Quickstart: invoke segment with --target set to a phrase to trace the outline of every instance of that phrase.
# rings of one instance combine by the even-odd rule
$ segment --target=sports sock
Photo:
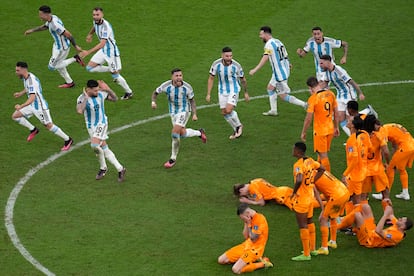
[[[321,246],[324,247],[328,247],[328,240],[329,230],[328,226],[320,226],[321,238]]]
[[[58,70],[59,69],[65,68],[66,67],[72,63],[73,63],[77,60],[73,57],[71,58],[69,58],[62,61],[57,64],[56,64],[54,68]]]
[[[25,117],[22,117],[18,118],[12,119],[21,125],[29,129],[30,130],[34,130],[35,128],[35,126],[30,123]]]
[[[285,97],[285,101],[289,102],[289,103],[297,105],[303,107],[305,107],[306,103],[303,101],[299,99],[294,96],[290,95],[288,95]]]
[[[132,93],[132,91],[124,78],[119,74],[112,74],[113,79],[115,83],[116,83],[122,87],[126,93]]]
[[[94,151],[95,152],[98,159],[100,165],[100,169],[105,170],[107,169],[107,165],[105,159],[104,153],[102,148],[101,148],[99,144],[91,144],[91,147]]]
[[[241,123],[239,119],[238,114],[234,109],[231,114],[230,112],[231,117],[231,121],[232,120],[234,125],[237,127],[238,127],[242,124]]]
[[[388,167],[386,171],[387,176],[388,178],[389,186],[389,190],[390,192],[393,185],[395,175],[395,171],[394,168]]]
[[[180,143],[180,138],[179,134],[173,133],[172,136],[172,148],[171,159],[176,160],[179,151]]]
[[[53,125],[49,130],[50,131],[56,135],[60,137],[65,141],[69,140],[69,136],[60,129],[57,125]]]
[[[303,255],[308,256],[310,256],[310,252],[309,229],[307,228],[300,228],[300,238],[302,243],[303,249]]]
[[[343,130],[347,136],[350,136],[351,135],[350,130],[346,125],[347,125],[347,120],[345,119],[344,121],[340,122],[340,125]]]
[[[406,170],[401,170],[403,171],[399,171],[400,175],[400,180],[403,191],[403,193],[405,189],[406,190],[406,194],[408,194],[408,174]]]
[[[337,232],[338,226],[336,218],[330,220],[330,226],[329,231],[330,229],[330,240],[332,241],[336,241],[337,236]]]
[[[267,91],[269,96],[270,110],[273,112],[277,113],[277,94],[276,92],[272,90],[269,90]]]
[[[98,65],[94,67],[88,66],[86,66],[86,70],[89,72],[110,72],[110,68],[108,66]]]
[[[64,78],[65,82],[69,84],[69,83],[73,83],[73,79],[70,76],[66,68],[67,67],[62,67],[64,68],[56,69],[63,78]]]
[[[181,138],[184,138],[198,136],[198,137],[201,136],[201,132],[199,130],[195,130],[190,128],[187,128],[186,131],[186,133],[184,137]]]
[[[123,168],[123,167],[119,162],[113,152],[109,149],[108,144],[101,148],[103,148],[104,155],[105,157],[110,163],[114,165],[114,166],[117,170],[119,173]]]
[[[313,223],[309,223],[311,224],[308,224],[309,235],[309,239],[310,251],[314,251],[316,248],[316,235],[315,224]]]
[[[349,213],[344,217],[342,218],[341,222],[337,227],[340,229],[348,228],[348,227],[352,226],[355,220],[355,209]]]
[[[251,272],[253,271],[264,267],[264,263],[260,261],[261,262],[256,262],[248,264],[242,268],[241,272],[243,273],[247,272]]]
[[[234,131],[235,131],[237,126],[234,123],[234,122],[231,117],[232,117],[231,114],[225,114],[224,117],[225,120],[227,121]]]

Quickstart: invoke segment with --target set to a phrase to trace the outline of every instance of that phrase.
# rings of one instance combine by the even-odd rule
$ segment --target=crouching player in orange
[[[266,180],[262,178],[257,178],[252,180],[245,184],[234,184],[233,189],[234,195],[238,196],[240,202],[245,203],[256,205],[264,206],[268,200],[275,200],[277,204],[286,206],[292,210],[292,205],[291,196],[293,192],[293,188],[286,186],[275,186],[270,183]],[[313,208],[319,208],[320,206],[319,202],[315,198],[313,201]]]
[[[222,254],[218,259],[218,264],[233,264],[232,271],[237,274],[240,274],[246,272],[251,272],[257,269],[273,267],[273,265],[266,256],[262,258],[268,238],[268,226],[265,216],[250,208],[245,202],[239,205],[237,210],[237,214],[244,223],[243,234],[245,238],[244,242],[231,248]]]

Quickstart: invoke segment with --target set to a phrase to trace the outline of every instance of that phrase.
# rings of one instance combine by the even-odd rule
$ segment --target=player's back
[[[414,150],[414,141],[412,135],[408,132],[406,128],[399,124],[393,123],[389,123],[391,124],[385,124],[380,128],[384,128],[384,129],[387,134],[388,140],[394,144],[398,144],[398,147],[403,148],[406,150]]]
[[[335,96],[333,92],[329,90],[321,90],[311,96],[308,102],[308,113],[312,108],[314,113],[313,126],[315,135],[326,135],[334,133],[334,126],[333,119],[334,111],[337,107],[337,104]]]
[[[334,197],[338,198],[343,196],[348,193],[348,190],[346,186],[342,182],[329,172],[325,171],[319,179],[315,181],[315,187],[322,193],[326,196],[330,198],[334,198]]]

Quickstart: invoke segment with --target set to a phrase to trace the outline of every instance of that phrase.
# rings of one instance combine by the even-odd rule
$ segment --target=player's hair
[[[319,83],[316,77],[312,76],[308,78],[306,82],[307,85],[312,88],[316,87],[318,84]]]
[[[327,55],[322,55],[320,58],[320,59],[325,60],[327,60],[332,61],[332,60],[331,56]]]
[[[356,115],[352,121],[352,123],[354,127],[356,130],[360,130],[364,129],[364,121],[361,117],[359,114],[357,117]]]
[[[27,69],[28,68],[28,64],[26,62],[22,61],[18,61],[16,64],[16,67],[26,68]]]
[[[86,85],[88,88],[92,88],[97,87],[99,86],[98,82],[95,80],[88,80]]]
[[[405,230],[409,230],[410,229],[413,227],[413,221],[409,218],[407,218],[405,224]]]
[[[237,211],[237,215],[240,215],[244,213],[249,207],[250,206],[246,203],[242,203],[238,206]]]
[[[229,47],[227,46],[222,49],[222,53],[231,52],[232,52],[232,49]]]
[[[96,7],[92,10],[99,11],[103,12],[103,8],[98,6]]]
[[[234,195],[239,196],[240,196],[240,189],[241,189],[246,185],[244,184],[234,184],[233,189],[233,191]]]
[[[347,104],[347,109],[352,109],[350,110],[358,111],[359,107],[359,106],[358,102],[354,100],[350,100]]]
[[[43,11],[42,12],[50,14],[51,13],[51,9],[50,7],[46,5],[41,5],[43,6],[39,7],[39,11]]]
[[[371,114],[368,114],[364,120],[364,129],[368,132],[370,133],[374,131],[375,129],[375,124],[377,120],[375,116]]]
[[[172,75],[177,72],[181,72],[182,70],[179,68],[175,68],[171,70],[171,75]]]
[[[299,142],[301,141],[297,142],[294,145],[295,148],[299,150],[303,153],[305,153],[307,148],[306,149],[306,144],[303,142]]]
[[[312,31],[316,31],[317,30],[322,31],[322,28],[318,26],[316,26],[312,28]]]
[[[259,29],[262,31],[269,34],[272,34],[272,31],[270,27],[268,26],[263,26]]]

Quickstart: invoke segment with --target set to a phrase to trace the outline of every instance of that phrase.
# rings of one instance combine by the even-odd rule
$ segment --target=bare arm
[[[15,107],[16,110],[20,110],[22,108],[31,104],[35,101],[36,95],[34,94],[30,94],[29,97],[24,103],[20,104],[16,104]]]
[[[190,99],[190,101],[191,109],[193,114],[192,119],[193,121],[197,121],[198,120],[197,113],[196,103],[194,98]]]
[[[95,29],[93,25],[92,27],[88,33],[86,37],[86,41],[87,43],[91,43],[92,41],[92,36],[95,32]]]
[[[81,57],[83,58],[90,54],[95,52],[99,50],[104,47],[107,41],[106,39],[102,39],[99,43],[92,48],[88,50],[83,50],[81,53]]]
[[[82,50],[82,48],[77,45],[75,40],[71,33],[66,29],[63,33],[64,36],[69,39],[71,43],[78,52],[81,52]]]
[[[243,203],[248,203],[248,204],[264,206],[265,204],[265,200],[263,198],[256,200],[258,201],[254,200],[250,199],[251,198],[245,197],[244,196],[239,198],[239,201]]]
[[[339,113],[338,108],[335,108],[334,111],[334,137],[338,137],[340,135],[339,126]]]
[[[241,77],[243,78],[240,78],[240,81],[242,85],[242,87],[244,91],[244,98],[247,103],[250,99],[250,97],[248,93],[247,85],[247,81],[245,77]]]
[[[86,106],[87,99],[90,97],[86,94],[86,92],[84,91],[82,96],[80,100],[77,103],[76,109],[78,114],[83,114],[85,110]]]
[[[34,32],[43,31],[48,29],[49,28],[45,25],[43,25],[30,29],[26,30],[24,34],[24,35],[28,35]]]
[[[303,57],[306,56],[307,52],[303,49],[302,48],[298,48],[297,51],[296,51],[299,56],[299,57]]]
[[[345,41],[341,41],[341,47],[342,47],[344,52],[343,56],[340,61],[341,64],[345,64],[347,60],[348,48],[348,43]]]
[[[111,101],[115,101],[114,102],[118,100],[118,98],[115,92],[102,80],[98,80],[99,88],[103,91],[107,92],[108,93],[107,100]]]
[[[389,205],[388,204],[385,208],[383,216],[381,218],[378,222],[376,227],[375,232],[381,236],[381,237],[386,238],[384,234],[384,225],[387,219],[393,217],[393,208]]]
[[[306,142],[306,134],[307,130],[312,122],[313,114],[312,112],[307,112],[306,116],[304,120],[303,127],[301,134],[301,140],[305,142]]]
[[[154,91],[151,97],[151,102],[152,100],[151,104],[151,108],[153,109],[156,109],[157,107],[156,101],[158,94],[156,91]]]
[[[19,92],[16,92],[12,95],[16,98],[18,98],[22,96],[26,93],[26,89],[23,89],[23,90]]]
[[[358,93],[359,97],[360,100],[364,100],[365,98],[365,96],[357,83],[352,79],[349,81],[349,85],[350,83]]]
[[[264,64],[268,61],[269,57],[268,55],[263,55],[263,56],[260,61],[259,63],[254,69],[250,70],[249,74],[252,75],[254,75],[260,68],[264,66]]]
[[[209,102],[210,102],[211,98],[211,91],[213,87],[214,83],[214,80],[215,76],[210,74],[208,80],[207,86],[207,90],[206,101]]]

